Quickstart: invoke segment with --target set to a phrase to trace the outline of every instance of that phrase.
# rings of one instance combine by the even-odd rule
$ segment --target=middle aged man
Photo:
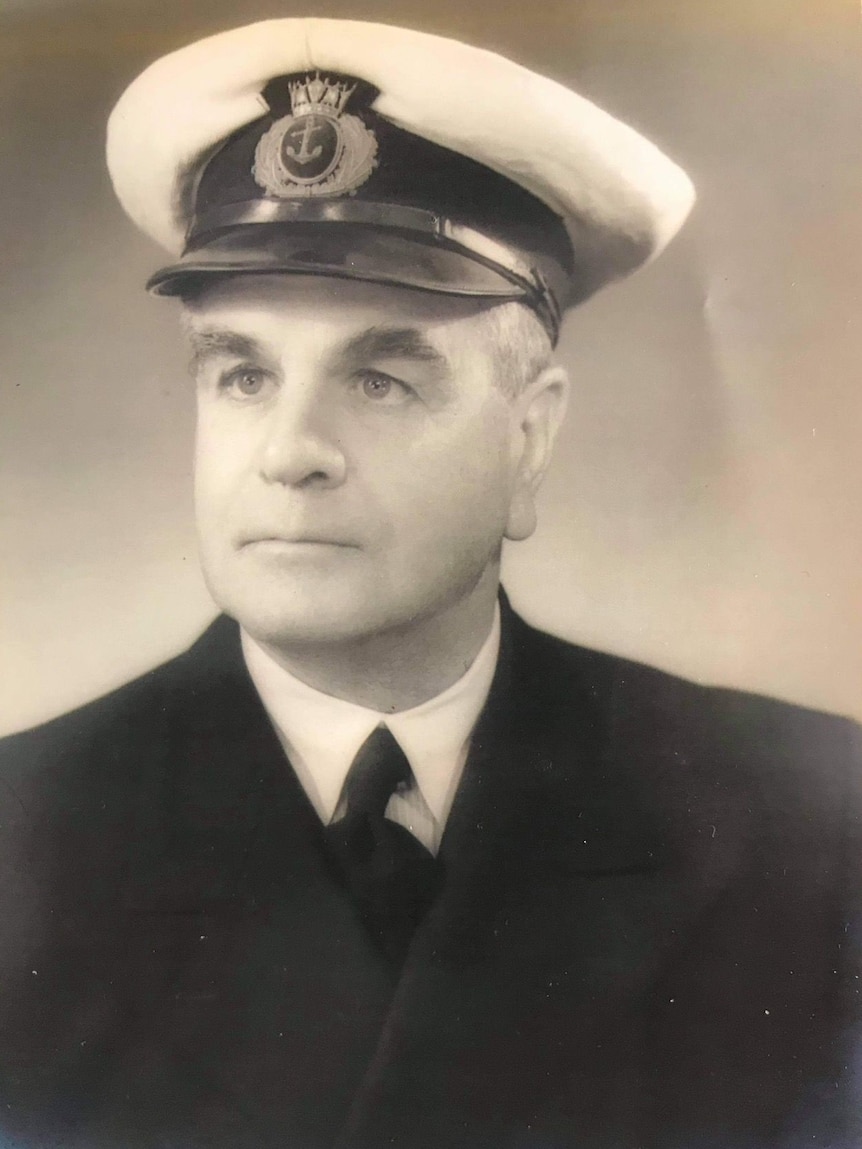
[[[704,687],[536,632],[514,616],[499,588],[500,546],[534,531],[535,499],[565,406],[567,376],[551,359],[562,311],[654,256],[680,225],[692,201],[688,179],[650,144],[579,97],[494,55],[401,29],[331,21],[280,20],[226,33],[160,60],[132,85],[111,117],[108,160],[121,203],[142,228],[179,255],[150,285],[181,300],[197,384],[196,497],[203,569],[222,616],[185,655],[81,710],[5,742],[2,751],[0,1065],[0,1127],[5,1145],[127,1149],[648,1149],[851,1149],[862,1144],[854,1053],[859,1023],[860,774],[850,723],[768,700]]]

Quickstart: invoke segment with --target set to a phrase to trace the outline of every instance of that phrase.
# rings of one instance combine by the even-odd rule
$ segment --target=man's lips
[[[302,546],[311,546],[353,548],[357,547],[357,543],[349,539],[335,535],[327,535],[312,533],[292,534],[260,533],[243,537],[239,541],[239,549],[249,546],[297,547]]]

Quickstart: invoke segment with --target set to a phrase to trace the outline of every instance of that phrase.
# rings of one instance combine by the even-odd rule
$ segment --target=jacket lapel
[[[417,936],[375,1056],[339,1142],[346,1149],[369,1149],[385,1144],[447,1145],[447,1149],[559,1144],[637,1144],[647,1105],[643,1092],[648,993],[690,925],[723,887],[733,865],[734,848],[728,841],[714,858],[700,848],[709,807],[701,803],[697,826],[681,824],[674,814],[691,807],[684,772],[676,768],[680,739],[670,719],[667,730],[655,729],[662,716],[628,696],[626,682],[606,678],[611,663],[582,652],[578,663],[553,657],[550,640],[532,631],[506,610],[500,665],[440,851],[448,870],[445,892]],[[661,747],[653,761],[640,748]]]
[[[392,993],[391,976],[367,940],[348,901],[327,870],[318,819],[291,770],[243,665],[235,626],[220,619],[190,653],[165,704],[164,729],[152,738],[164,752],[143,774],[125,908],[135,1000],[133,1025],[128,1031],[108,1107],[128,1093],[125,1116],[107,1118],[141,1128],[170,1120],[172,1136],[185,1147],[224,1142],[229,1129],[231,1145],[330,1145],[373,1052]],[[153,1104],[153,1091],[162,1091],[161,1104]]]

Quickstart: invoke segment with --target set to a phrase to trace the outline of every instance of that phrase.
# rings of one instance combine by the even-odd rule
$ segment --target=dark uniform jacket
[[[289,767],[243,665],[236,624],[220,618],[187,653],[110,696],[3,744],[0,767],[0,1145],[103,1149],[781,1149],[862,1147],[859,1008],[860,764],[851,723],[754,696],[704,687],[539,633],[505,609],[500,663],[442,842],[447,884],[416,934],[404,967],[394,975],[375,949],[326,860],[321,825]]]

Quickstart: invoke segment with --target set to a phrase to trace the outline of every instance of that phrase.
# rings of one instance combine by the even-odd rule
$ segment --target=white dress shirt
[[[323,823],[328,824],[342,814],[338,804],[345,778],[359,748],[375,728],[385,723],[408,758],[417,785],[392,795],[385,816],[409,829],[429,850],[436,854],[468,753],[473,728],[487,698],[496,667],[500,638],[499,607],[489,635],[466,673],[443,693],[409,710],[387,715],[325,694],[302,682],[282,667],[246,633],[242,632],[242,647],[249,673],[295,772]]]

